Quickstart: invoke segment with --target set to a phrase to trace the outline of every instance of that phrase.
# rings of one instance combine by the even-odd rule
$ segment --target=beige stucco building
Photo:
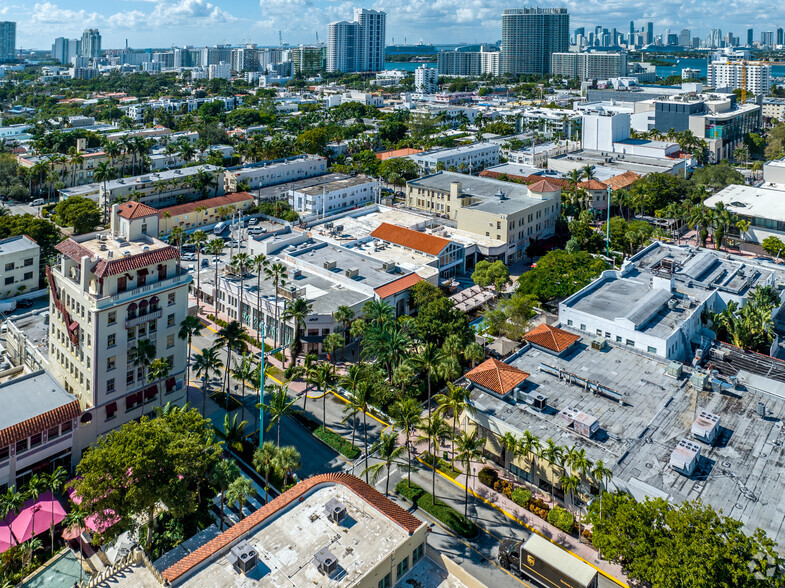
[[[40,248],[34,240],[25,235],[21,235],[0,240],[0,299],[12,298],[21,294],[37,290],[39,283]]]

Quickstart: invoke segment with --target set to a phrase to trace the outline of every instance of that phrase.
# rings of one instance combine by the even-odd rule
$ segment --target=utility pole
[[[606,257],[610,257],[609,242],[609,222],[610,218],[611,196],[611,188],[609,185],[607,188],[607,206],[606,229]]]
[[[259,447],[261,448],[263,444],[264,426],[264,400],[265,378],[265,352],[266,324],[261,307],[259,310],[262,316],[261,325],[261,346],[260,375],[260,384],[259,393],[260,401],[259,424]]]

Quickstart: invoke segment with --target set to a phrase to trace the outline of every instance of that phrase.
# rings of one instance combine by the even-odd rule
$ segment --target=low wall
[[[429,545],[426,545],[426,556],[439,566],[446,570],[448,573],[456,578],[468,588],[488,588],[488,586],[476,578],[447,556],[437,551]]]

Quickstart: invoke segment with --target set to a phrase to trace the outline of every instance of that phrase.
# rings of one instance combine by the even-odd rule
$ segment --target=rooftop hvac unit
[[[691,433],[694,438],[712,446],[718,435],[720,427],[719,424],[721,418],[717,415],[701,409],[698,416],[691,427]]]
[[[767,411],[766,406],[764,402],[759,401],[756,406],[756,410],[757,414],[763,418],[765,418]]]
[[[678,300],[674,298],[670,298],[672,299],[668,300],[667,305],[670,310],[675,310],[678,306]]]
[[[397,265],[393,262],[383,262],[383,270],[386,272],[391,272],[395,271]]]
[[[592,349],[600,351],[604,350],[607,346],[607,340],[602,337],[597,337],[592,340],[591,345]]]
[[[292,269],[290,272],[291,279],[296,279],[301,277],[302,273],[300,269]]]
[[[333,260],[328,260],[330,261],[325,261],[323,264],[324,269],[329,269],[327,270],[335,269],[337,265],[337,262]]]
[[[665,375],[677,379],[681,378],[683,371],[683,367],[681,363],[675,362],[670,362],[666,368]]]
[[[358,276],[359,274],[359,268],[349,268],[345,270],[345,273],[346,277],[350,278],[354,278]]]
[[[568,427],[572,425],[579,412],[575,409],[571,407],[566,407],[559,413],[559,417],[560,417],[564,425]]]
[[[314,564],[318,567],[319,571],[328,576],[337,570],[338,566],[337,558],[331,553],[327,547],[324,547],[317,552],[314,557]]]
[[[231,548],[228,558],[230,562],[239,573],[246,574],[252,570],[258,564],[258,553],[245,539]]]
[[[700,391],[705,389],[708,381],[709,375],[698,371],[695,371],[690,378],[689,382],[691,386]]]
[[[325,505],[325,515],[336,524],[339,524],[343,521],[347,514],[346,506],[335,498],[331,498]]]

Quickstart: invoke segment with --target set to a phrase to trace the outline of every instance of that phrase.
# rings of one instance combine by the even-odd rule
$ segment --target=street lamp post
[[[609,223],[610,217],[611,195],[611,188],[609,185],[607,188],[607,201],[606,232],[606,257],[610,257],[609,242]]]
[[[262,316],[261,333],[261,346],[262,344],[260,355],[261,355],[260,366],[260,386],[259,395],[260,399],[259,420],[259,447],[261,448],[263,444],[264,426],[264,400],[265,378],[265,350],[266,324],[264,320],[264,316]]]

